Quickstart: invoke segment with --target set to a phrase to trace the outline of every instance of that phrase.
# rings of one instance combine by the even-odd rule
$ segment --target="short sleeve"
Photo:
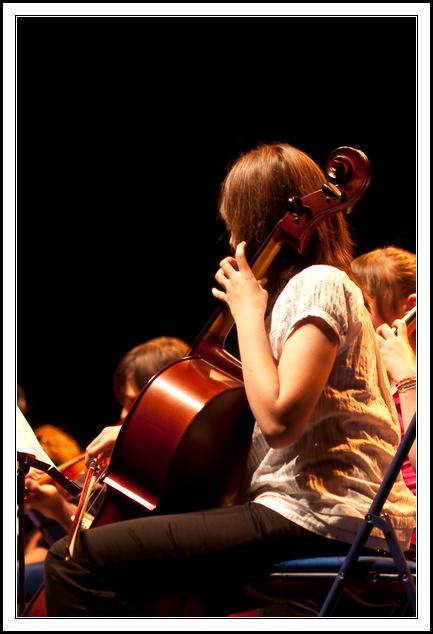
[[[352,335],[361,327],[359,320],[356,328],[356,317],[359,313],[359,305],[362,300],[362,294],[360,290],[342,270],[326,265],[315,265],[305,269],[290,280],[279,296],[274,306],[271,319],[270,338],[273,353],[276,359],[280,357],[284,344],[298,323],[308,317],[317,317],[324,320],[334,331],[339,341],[339,351],[346,346],[349,329]]]

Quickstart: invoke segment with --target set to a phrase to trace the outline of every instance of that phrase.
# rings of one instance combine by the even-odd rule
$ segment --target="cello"
[[[144,510],[152,512],[179,512],[235,503],[245,475],[245,457],[248,451],[254,421],[248,405],[243,385],[241,362],[224,348],[225,341],[234,323],[228,305],[223,305],[196,340],[187,356],[173,363],[150,379],[137,398],[123,425],[117,440],[104,481],[109,492],[94,522],[94,526],[125,518],[142,514]],[[257,279],[262,278],[283,245],[288,244],[302,255],[317,224],[329,215],[342,211],[349,212],[365,192],[370,182],[370,164],[364,153],[351,147],[339,147],[330,154],[324,167],[329,180],[320,189],[305,196],[289,198],[287,212],[274,228],[254,258],[252,270]]]
[[[254,422],[245,393],[240,361],[225,349],[225,341],[234,324],[229,307],[223,305],[202,332],[186,357],[174,362],[151,378],[141,391],[122,426],[104,480],[106,492],[103,504],[91,527],[147,514],[186,511],[236,503],[245,477],[245,465]],[[369,161],[362,151],[348,147],[342,147],[332,151],[324,167],[328,178],[319,190],[302,197],[294,196],[287,201],[288,210],[265,241],[252,263],[252,270],[257,279],[263,277],[283,245],[289,245],[302,256],[317,225],[326,217],[337,212],[350,212],[369,186],[370,178]]]

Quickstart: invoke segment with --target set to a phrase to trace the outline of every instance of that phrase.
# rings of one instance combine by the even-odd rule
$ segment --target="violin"
[[[407,312],[402,318],[402,321],[406,324],[407,328],[407,333],[409,337],[416,329],[416,306],[415,306]],[[392,330],[397,337],[399,331],[395,325]]]
[[[33,475],[34,479],[41,485],[46,484],[54,485],[60,493],[70,501],[77,497],[82,492],[82,486],[85,481],[87,475],[88,469],[85,462],[86,451],[77,455],[71,459],[57,466],[56,468],[45,473],[41,473],[37,475]],[[66,482],[64,478],[55,478],[59,471],[69,482]],[[123,424],[123,419],[114,424],[119,426]],[[104,466],[108,465],[109,459],[105,459]],[[104,470],[99,469],[101,477]]]
[[[84,528],[89,528],[94,517],[86,512],[93,486],[97,479],[94,475],[95,468],[93,464],[88,470],[85,461],[85,452],[57,467],[65,476],[71,479],[74,477],[81,482],[84,479],[73,523],[66,542],[66,556],[70,559],[75,540],[78,534],[77,527],[78,521]],[[36,527],[43,532],[48,543],[52,544],[63,536],[64,532],[57,523],[53,522],[47,527],[44,522],[45,518],[40,514],[30,509],[26,510]],[[42,584],[32,597],[23,612],[22,616],[41,617],[47,617],[46,609],[44,585]],[[66,495],[64,488],[46,473],[37,478],[38,484],[54,484],[62,494]],[[103,473],[104,466],[98,466],[97,473]],[[72,494],[68,493],[67,499],[73,500]]]
[[[103,480],[106,490],[103,503],[90,528],[151,513],[187,511],[233,504],[240,500],[246,475],[246,463],[254,422],[244,389],[241,362],[224,347],[226,339],[234,324],[229,307],[225,304],[219,308],[196,340],[187,356],[174,362],[153,376],[142,389],[124,421]],[[302,197],[294,196],[288,200],[288,210],[274,228],[257,253],[252,263],[252,271],[257,279],[262,278],[282,247],[288,245],[303,255],[318,224],[329,215],[339,212],[350,213],[370,184],[370,167],[368,159],[362,151],[349,147],[339,147],[330,154],[325,165],[327,180],[320,189]],[[28,607],[26,616],[46,616],[43,588]]]
[[[65,477],[79,485],[79,481],[84,477],[86,472],[85,457],[85,453],[82,453],[56,467]],[[60,483],[55,480],[48,474],[44,474],[34,479],[40,484],[53,484],[62,494],[66,494],[64,488]]]

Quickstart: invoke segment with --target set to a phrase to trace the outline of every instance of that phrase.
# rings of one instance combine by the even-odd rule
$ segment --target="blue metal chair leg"
[[[319,613],[320,617],[331,615],[342,593],[347,580],[373,527],[379,527],[383,532],[398,570],[410,604],[415,615],[416,609],[416,600],[415,585],[403,553],[391,525],[385,516],[381,514],[382,509],[406,457],[416,437],[416,415],[415,413],[381,485],[346,557],[335,580],[332,585]]]

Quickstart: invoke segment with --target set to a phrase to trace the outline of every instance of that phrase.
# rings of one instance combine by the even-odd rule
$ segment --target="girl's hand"
[[[383,324],[377,328],[376,333],[379,346],[389,378],[395,383],[407,377],[416,375],[416,358],[407,336],[407,325],[400,319],[394,321],[393,326],[397,326],[397,337],[387,323]]]
[[[99,465],[106,459],[110,457],[117,439],[119,433],[121,429],[121,425],[116,425],[114,426],[109,426],[103,429],[101,433],[90,443],[86,449],[85,463],[88,468],[93,459],[97,459]]]
[[[212,293],[216,298],[225,302],[229,305],[233,318],[237,321],[240,319],[249,319],[257,317],[264,319],[268,298],[268,292],[262,287],[266,280],[257,281],[247,261],[245,254],[245,242],[241,242],[236,246],[235,258],[228,257],[221,261],[220,268],[214,277],[224,290],[220,290],[216,288],[212,288]]]
[[[25,480],[26,493],[25,502],[28,507],[36,510],[43,514],[46,517],[57,521],[62,512],[63,504],[63,499],[61,495],[54,485],[46,484],[40,485],[35,479],[27,476]]]

